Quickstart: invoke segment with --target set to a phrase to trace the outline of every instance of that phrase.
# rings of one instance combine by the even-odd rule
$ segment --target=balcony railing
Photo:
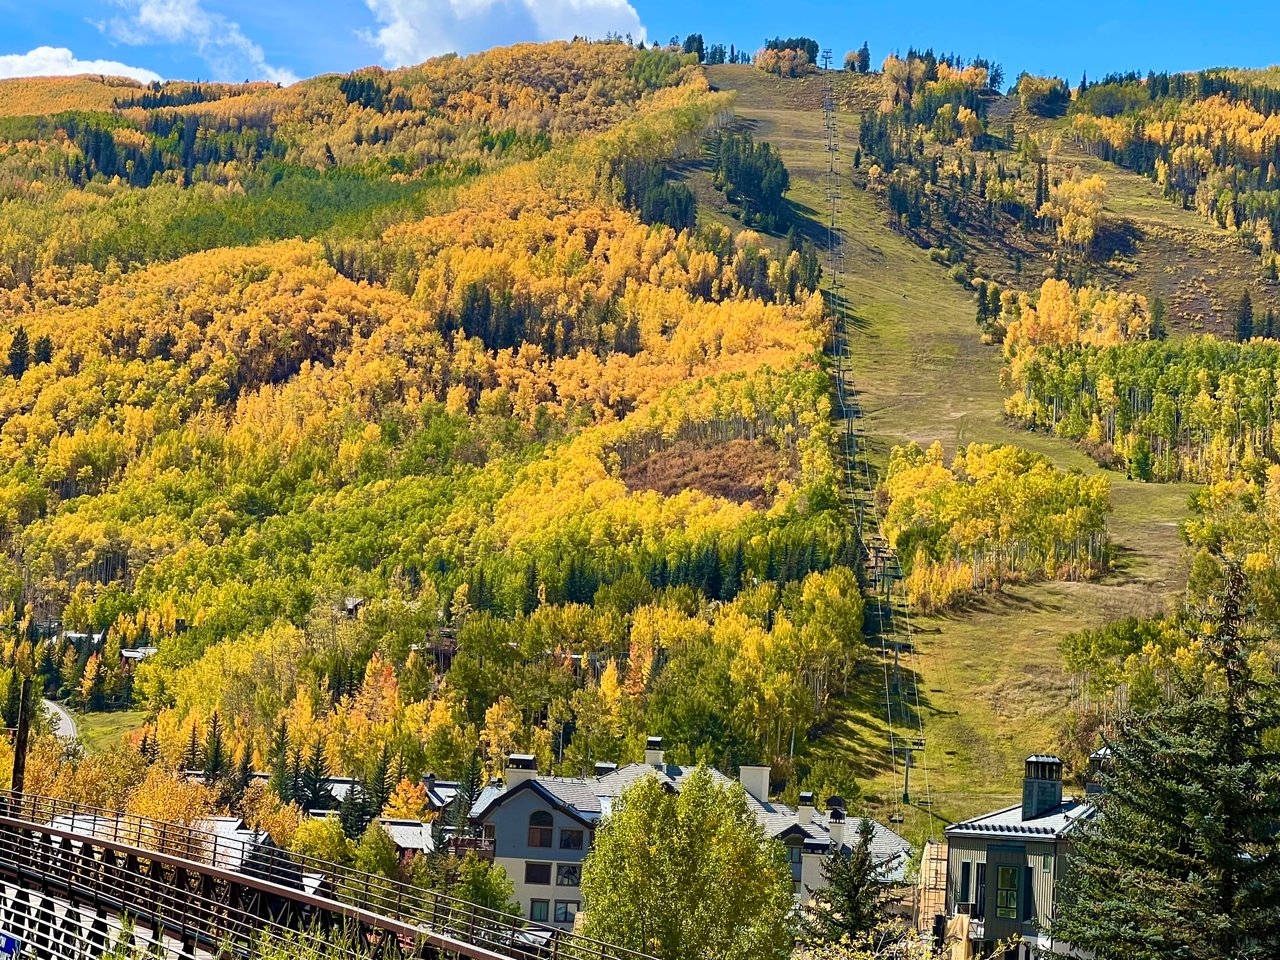
[[[512,956],[543,956],[560,960],[653,960],[648,955],[422,888],[280,848],[266,841],[254,842],[210,832],[191,825],[178,824],[49,797],[0,791],[0,817],[63,831],[68,834],[162,854],[266,882],[334,903],[335,907],[350,906],[375,915]],[[480,844],[493,844],[485,838],[473,838]]]

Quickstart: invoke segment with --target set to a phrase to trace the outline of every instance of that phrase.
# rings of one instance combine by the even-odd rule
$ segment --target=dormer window
[[[535,811],[529,816],[528,839],[528,847],[533,848],[551,848],[553,843],[553,818],[550,812],[544,811]]]
[[[786,846],[787,850],[788,861],[794,865],[802,863],[803,851],[803,841],[797,838],[788,839]]]

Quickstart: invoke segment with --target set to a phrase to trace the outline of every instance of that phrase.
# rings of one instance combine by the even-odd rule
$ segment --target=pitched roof
[[[384,818],[379,821],[383,829],[390,837],[397,848],[402,851],[414,851],[427,852],[434,849],[430,825],[416,820]]]
[[[592,826],[612,809],[613,801],[642,779],[651,776],[675,792],[699,768],[665,763],[654,765],[633,763],[595,778],[533,777],[508,790],[495,784],[485,787],[472,810],[472,820],[482,820],[508,797],[521,790],[534,790],[554,805]],[[748,807],[770,837],[783,839],[800,835],[806,850],[823,853],[831,848],[832,840],[829,815],[815,812],[808,823],[801,823],[798,810],[785,804],[759,800],[748,794],[746,798]],[[904,882],[911,857],[910,843],[882,824],[871,820],[873,827],[872,853],[883,866],[885,881],[893,883]],[[857,817],[844,822],[842,850],[849,854],[857,840]],[[706,768],[714,783],[726,787],[736,781],[714,768]]]
[[[948,836],[973,836],[1040,840],[1055,839],[1071,832],[1081,822],[1090,818],[1096,809],[1090,801],[1072,797],[1063,800],[1055,807],[1039,816],[1023,820],[1021,803],[1011,806],[959,823],[946,827],[944,833]]]
[[[525,780],[510,788],[491,786],[484,788],[471,810],[471,820],[480,821],[512,796],[524,791],[531,791],[540,795],[548,804],[561,810],[591,828],[602,815],[602,803],[593,788],[592,782],[580,778],[548,777],[539,776]]]

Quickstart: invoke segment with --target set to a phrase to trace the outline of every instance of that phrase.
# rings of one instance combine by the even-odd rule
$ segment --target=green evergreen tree
[[[317,737],[313,744],[301,771],[298,792],[294,800],[306,811],[327,810],[332,806],[332,796],[327,787],[329,770],[322,743]]]
[[[864,41],[863,45],[859,49],[857,54],[856,63],[857,72],[863,74],[869,73],[871,63],[871,59],[868,42]]]
[[[358,782],[351,785],[338,807],[338,817],[345,835],[352,840],[358,839],[363,835],[374,815],[371,811],[369,803],[362,785]]]
[[[203,756],[204,760],[203,772],[205,785],[214,786],[227,775],[229,765],[225,743],[223,737],[219,713],[214,710],[207,730]]]
[[[1112,741],[1110,762],[1096,816],[1078,832],[1065,889],[1072,893],[1051,929],[1055,938],[1093,952],[1099,960],[1164,960],[1169,957],[1244,960],[1276,957],[1280,936],[1280,758],[1277,748],[1280,719],[1274,674],[1250,661],[1260,648],[1248,625],[1248,585],[1239,560],[1223,559],[1221,583],[1205,610],[1198,611],[1186,641],[1200,641],[1212,667],[1193,680],[1183,673],[1172,698],[1158,703],[1150,712],[1123,718]]]
[[[367,799],[371,817],[379,816],[396,786],[392,776],[392,755],[389,747],[385,743],[372,769],[363,784],[363,791]]]
[[[53,347],[51,338],[47,335],[42,335],[34,342],[32,350],[32,359],[35,364],[46,364],[52,361],[52,357]]]
[[[301,746],[293,746],[291,753],[287,782],[288,786],[288,801],[302,805],[300,800],[302,785],[304,761]]]
[[[1268,339],[1274,339],[1277,333],[1276,328],[1275,310],[1269,308],[1265,313],[1262,335]]]
[[[467,762],[459,779],[458,786],[453,805],[451,824],[459,834],[464,833],[468,827],[470,812],[478,798],[483,786],[483,773],[478,753],[473,752]]]
[[[198,771],[202,769],[203,761],[196,725],[193,721],[191,726],[189,740],[180,761],[181,771]]]
[[[1236,340],[1243,343],[1253,337],[1253,309],[1249,291],[1246,289],[1242,295],[1237,309],[1235,326]]]
[[[1150,298],[1150,322],[1149,335],[1152,340],[1162,341],[1167,339],[1166,316],[1166,308],[1162,298],[1157,295]]]
[[[283,802],[288,803],[292,798],[292,781],[289,768],[289,740],[286,720],[281,718],[272,742],[271,755],[271,763],[272,771],[269,786]]]
[[[743,588],[746,569],[745,549],[741,540],[736,543],[734,550],[728,559],[722,578],[721,599],[728,601],[734,599]]]
[[[241,750],[232,781],[232,788],[237,797],[242,796],[251,783],[253,771],[253,753],[251,745],[246,742]]]
[[[812,897],[807,907],[804,918],[806,932],[811,939],[823,942],[856,941],[878,927],[887,918],[886,905],[883,895],[883,864],[878,863],[871,849],[874,827],[869,819],[863,818],[858,823],[858,836],[850,856],[833,849],[823,862],[822,870],[825,886],[819,890],[810,889]]]
[[[21,378],[28,366],[29,356],[29,337],[24,327],[19,324],[12,337],[8,354],[9,372],[15,379]]]

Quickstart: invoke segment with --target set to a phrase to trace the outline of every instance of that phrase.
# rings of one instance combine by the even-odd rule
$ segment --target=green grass
[[[99,753],[119,744],[123,737],[138,730],[146,723],[148,716],[146,711],[125,711],[99,712],[83,714],[73,714],[77,727],[78,737],[88,752]]]
[[[1114,511],[1110,526],[1118,568],[1102,582],[1016,585],[977,607],[952,616],[921,619],[914,624],[921,701],[927,739],[926,764],[934,814],[947,822],[1018,799],[1023,757],[1056,747],[1071,688],[1057,649],[1062,635],[1127,615],[1157,611],[1180,589],[1183,578],[1178,522],[1186,515],[1189,485],[1141,485],[1111,471]],[[1075,446],[1043,433],[1030,433],[1004,421],[999,349],[979,343],[972,294],[949,279],[927,253],[888,228],[874,197],[845,184],[841,222],[845,233],[848,298],[856,320],[851,372],[876,462],[882,465],[892,444],[941,441],[948,452],[969,442],[1014,443],[1048,455],[1060,468],[1096,472],[1101,469]],[[714,85],[738,90],[737,114],[745,124],[780,150],[791,174],[792,201],[821,220],[826,157],[821,108],[797,81],[779,81],[748,67],[716,67],[708,71]],[[902,785],[888,761],[883,669],[867,669],[814,751],[849,764],[881,809],[891,804]],[[841,155],[848,163],[856,140],[857,116],[843,111],[840,118]],[[927,814],[910,810],[903,830],[915,838],[927,831]],[[912,794],[924,796],[925,765],[912,772]]]

